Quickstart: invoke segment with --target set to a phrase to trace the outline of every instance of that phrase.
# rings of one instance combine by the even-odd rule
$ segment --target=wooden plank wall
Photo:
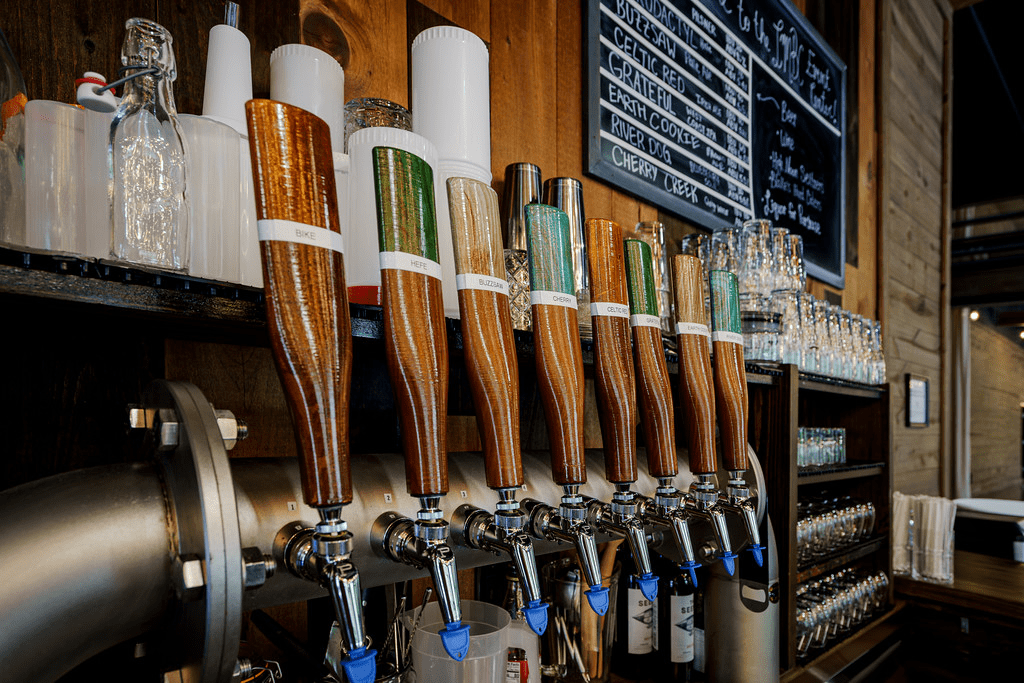
[[[1024,401],[1024,349],[987,324],[976,322],[971,324],[971,496],[983,497],[1004,492],[1021,493],[1022,444],[1021,405]]]
[[[896,491],[936,494],[943,490],[944,462],[943,409],[948,405],[945,356],[946,295],[948,260],[944,255],[949,234],[948,222],[944,128],[950,124],[944,113],[949,53],[946,40],[951,16],[947,0],[881,0],[879,45],[880,133],[879,255],[880,295],[888,376],[893,385],[892,408],[894,479]],[[920,430],[905,427],[905,372],[930,378],[929,426]]]

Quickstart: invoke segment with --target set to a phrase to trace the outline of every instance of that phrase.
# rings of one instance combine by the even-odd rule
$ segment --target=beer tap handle
[[[567,214],[557,208],[540,204],[531,204],[526,207],[528,235],[532,311],[537,379],[547,422],[554,480],[562,486],[586,483],[586,466],[584,456],[584,378]]]
[[[634,351],[641,417],[643,426],[650,475],[656,478],[673,478],[679,473],[675,449],[674,411],[671,387],[662,343],[658,301],[654,283],[652,253],[650,246],[641,240],[631,239],[625,241],[625,256],[628,282]]]
[[[464,658],[469,648],[469,627],[462,623],[454,553],[447,544],[448,524],[441,518],[440,497],[448,492],[446,424],[447,412],[448,366],[446,331],[443,308],[432,169],[422,158],[401,149],[376,146],[371,152],[375,180],[386,359],[399,413],[408,492],[420,499],[421,507],[415,527],[417,559],[428,567],[434,581],[446,627],[439,632],[445,651],[458,662]]]
[[[737,278],[735,274],[728,271],[711,271],[710,276],[714,355],[714,385],[725,469],[731,472],[748,469],[747,446],[747,413],[748,407],[743,350],[743,339],[740,323]]]
[[[717,471],[715,460],[715,398],[710,355],[711,335],[705,310],[705,288],[702,264],[696,256],[678,255],[673,260],[675,283],[677,320],[676,325],[680,370],[681,394],[688,423],[690,468],[694,475],[713,474]]]
[[[326,550],[318,554],[325,562],[320,579],[329,590],[342,631],[346,658],[340,663],[353,683],[374,681],[376,652],[366,647],[358,571],[348,559],[350,535],[341,519],[341,507],[353,500],[348,449],[349,398],[352,362],[352,342],[329,128],[325,122],[303,109],[268,100],[251,100],[246,106],[254,185],[257,189],[257,214],[268,326],[273,354],[296,430],[304,502],[319,509],[323,521],[316,536]]]
[[[304,498],[309,505],[317,507],[347,504],[353,499],[348,454],[348,417],[352,356],[352,339],[328,124],[306,111],[271,100],[254,100],[246,104],[257,201],[257,217],[264,276],[268,329],[275,362],[295,424]],[[323,401],[307,401],[306,396],[323,396]]]
[[[593,322],[595,389],[604,445],[606,476],[611,483],[632,483],[637,479],[635,426],[637,419],[635,381],[630,348],[629,309],[621,227],[611,220],[588,219],[585,224],[591,288],[591,313]]]
[[[504,261],[497,196],[488,184],[468,178],[451,178],[447,182],[465,359],[484,451],[487,485],[493,489],[516,489],[523,485],[519,423],[519,380]],[[546,628],[548,604],[541,602],[534,547],[528,535],[520,532],[510,534],[504,539],[523,585],[528,605],[523,610],[528,623],[535,632],[542,635]],[[515,503],[514,492],[506,492],[509,504]]]
[[[399,412],[402,442],[405,459],[408,493],[416,497],[445,495],[448,490],[446,427],[448,375],[448,356],[436,224],[432,169],[423,159],[403,150],[385,147],[374,147],[372,155],[377,203],[386,360]]]
[[[520,487],[523,483],[519,425],[519,380],[504,263],[497,195],[486,183],[466,178],[452,178],[447,181],[465,360],[485,456],[487,486],[493,489]]]

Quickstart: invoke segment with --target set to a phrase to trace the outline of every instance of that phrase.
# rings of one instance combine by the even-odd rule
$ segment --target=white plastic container
[[[445,627],[441,615],[439,603],[433,602],[426,607],[412,641],[412,659],[417,683],[504,683],[508,643],[508,631],[511,619],[508,613],[499,606],[477,601],[461,600],[462,624],[470,626],[470,645],[465,658],[460,663],[451,658],[444,649],[438,632]],[[411,627],[416,610],[411,610],[404,613],[402,618],[407,628]]]
[[[349,297],[352,302],[376,305],[380,303],[380,285],[378,223],[371,150],[379,146],[398,148],[419,156],[435,171],[433,179],[436,187],[438,180],[438,165],[436,148],[429,140],[415,133],[393,128],[379,127],[359,130],[349,137],[349,228],[345,246],[346,283],[349,288]],[[452,281],[454,286],[454,257],[452,263]],[[449,228],[447,238],[451,250],[451,237]],[[441,230],[439,222],[438,227],[440,246]],[[437,193],[435,188],[435,205]]]
[[[56,101],[32,100],[25,105],[25,162],[26,224],[25,247],[29,249],[76,256],[85,253],[83,218],[85,137],[84,132],[84,109]]]

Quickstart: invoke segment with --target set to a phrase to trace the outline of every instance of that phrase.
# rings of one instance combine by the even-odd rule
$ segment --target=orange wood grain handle
[[[397,148],[375,147],[372,152],[378,220],[386,360],[398,408],[406,470],[408,492],[414,496],[442,495],[448,492],[447,433],[448,354],[438,251],[432,169],[422,158]]]
[[[328,247],[288,240],[286,230],[271,230],[283,220],[309,227],[308,233],[326,244],[331,241],[324,231],[340,233],[329,126],[305,110],[269,100],[251,100],[246,107],[258,219],[261,229],[261,247],[268,326],[273,355],[295,426],[304,499],[310,506],[328,506],[349,503],[352,499],[348,437],[352,351],[351,328],[342,254]],[[264,233],[275,239],[262,239]]]
[[[715,453],[715,404],[714,381],[710,358],[711,342],[704,301],[705,291],[703,266],[697,257],[680,255],[673,258],[677,319],[677,344],[680,367],[680,393],[688,428],[690,468],[694,474],[710,474],[717,471]]]
[[[629,309],[622,230],[616,222],[602,219],[588,219],[586,223],[587,250],[589,267],[594,344],[595,387],[604,445],[607,480],[616,483],[634,482],[637,477],[636,454],[636,423],[637,419],[636,388],[632,359],[630,329],[628,314]]]
[[[518,369],[508,295],[499,291],[507,286],[497,195],[489,185],[469,178],[450,178],[447,185],[456,270],[460,277],[458,296],[466,366],[484,450],[487,485],[496,489],[522,486],[523,480],[520,445]]]
[[[560,485],[586,483],[587,476],[584,455],[584,378],[577,309],[551,302],[575,300],[575,288],[570,247],[568,219],[563,211],[546,205],[532,204],[526,207],[536,372],[551,445],[553,479]]]
[[[744,470],[748,468],[747,439],[748,402],[743,349],[743,341],[739,310],[738,284],[736,276],[732,272],[715,270],[710,273],[714,354],[716,402],[722,446],[723,462],[727,470]]]
[[[627,239],[624,244],[631,314],[646,317],[652,322],[657,321],[655,326],[638,324],[633,326],[633,343],[640,411],[644,432],[649,474],[655,478],[674,477],[679,472],[675,449],[674,408],[671,388],[662,341],[659,312],[657,305],[658,297],[654,274],[653,255],[650,245],[641,240]]]

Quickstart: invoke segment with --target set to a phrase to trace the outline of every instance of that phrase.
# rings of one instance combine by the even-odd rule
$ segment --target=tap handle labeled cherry
[[[650,245],[641,240],[627,239],[624,244],[638,393],[650,475],[657,478],[674,477],[678,474],[678,464],[675,451],[674,408],[671,388],[661,336],[661,324],[654,278],[652,251]]]
[[[673,258],[673,273],[675,281],[677,343],[680,368],[680,395],[688,427],[690,469],[695,474],[711,474],[717,471],[715,455],[715,430],[716,424],[714,382],[710,356],[711,336],[705,305],[705,287],[703,266],[697,256],[679,255]]]
[[[487,484],[491,489],[517,487],[523,484],[519,424],[519,379],[510,309],[497,195],[488,184],[468,178],[450,178],[447,184],[465,360],[484,451]]]
[[[712,328],[712,340],[714,348],[714,382],[724,465],[727,470],[744,470],[748,467],[747,444],[748,401],[743,350],[743,340],[740,320],[737,278],[732,272],[716,270],[710,273]]]
[[[604,445],[606,474],[608,481],[615,483],[631,483],[637,479],[636,452],[636,426],[637,416],[636,389],[630,340],[629,307],[621,226],[612,221],[601,219],[588,219],[585,226],[591,291],[591,313],[593,326],[595,387]]]
[[[586,466],[584,456],[584,378],[568,221],[565,212],[549,205],[533,204],[526,206],[532,313],[537,381],[546,419],[551,449],[553,479],[560,485],[586,483]]]
[[[425,160],[404,150],[387,147],[376,147],[371,151],[376,196],[386,359],[398,409],[406,471],[408,492],[414,496],[445,495],[448,489],[446,426],[448,382],[448,356],[438,246],[432,169]]]
[[[273,355],[295,426],[304,499],[310,506],[334,506],[352,502],[348,436],[352,353],[352,340],[329,127],[323,120],[300,108],[269,100],[250,100],[246,105],[264,283],[268,328]]]

